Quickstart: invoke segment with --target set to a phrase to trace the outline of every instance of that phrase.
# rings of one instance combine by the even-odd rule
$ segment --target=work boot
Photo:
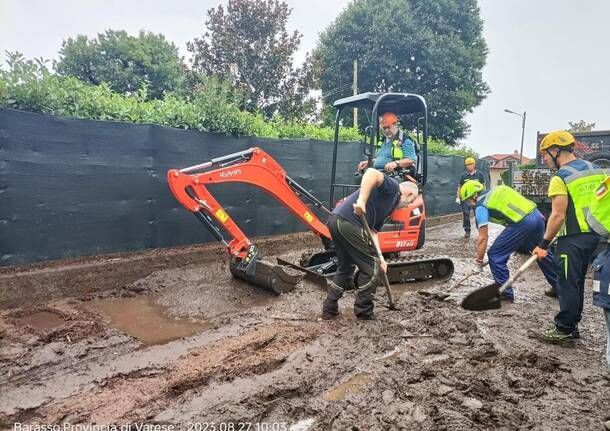
[[[465,231],[464,238],[469,238],[470,236],[470,231]]]
[[[363,321],[367,321],[376,320],[376,317],[374,313],[372,311],[370,314],[362,315],[357,316],[357,319]]]
[[[580,339],[580,335],[578,326],[576,326],[574,330],[575,331],[572,331],[571,335],[573,339]]]
[[[500,296],[500,299],[503,301],[508,301],[512,303],[514,302],[514,291],[512,287],[508,287]]]
[[[343,295],[343,289],[331,281],[328,283],[327,296],[323,303],[321,318],[325,320],[333,319],[339,316],[338,301]]]
[[[500,295],[500,300],[503,301],[507,301],[513,303],[514,303],[514,295],[512,294],[508,294],[505,292]]]
[[[547,297],[557,298],[558,296],[556,289],[553,289],[551,286],[544,291],[544,295],[549,296]]]
[[[573,333],[567,333],[560,330],[554,325],[547,329],[540,334],[537,335],[537,338],[541,341],[548,343],[555,344],[564,344],[573,340]]]

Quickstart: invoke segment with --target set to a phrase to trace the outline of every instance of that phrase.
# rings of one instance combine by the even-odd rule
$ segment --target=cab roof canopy
[[[365,109],[371,111],[382,95],[383,97],[378,107],[378,115],[382,115],[386,112],[392,112],[397,115],[416,113],[424,113],[426,110],[426,105],[423,97],[415,94],[401,93],[377,93],[367,92],[356,95],[336,100],[333,105],[336,109],[353,108]]]

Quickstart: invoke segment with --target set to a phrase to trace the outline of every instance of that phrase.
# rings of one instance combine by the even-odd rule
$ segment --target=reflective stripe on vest
[[[391,156],[392,160],[400,160],[403,158],[403,154],[402,145],[409,135],[404,134],[402,130],[399,130],[397,139],[392,140]],[[377,142],[376,146],[378,151],[383,145],[387,140],[387,138],[383,138],[385,139]]]
[[[568,205],[565,223],[558,235],[563,236],[574,234],[590,232],[591,230],[587,223],[587,216],[590,210],[593,195],[596,189],[605,178],[604,170],[596,168],[591,162],[583,161],[587,168],[583,170],[579,170],[571,166],[563,166],[557,173],[565,182],[568,192]]]
[[[586,220],[588,224],[595,232],[604,237],[610,239],[610,176],[607,176],[595,190],[590,206],[590,210],[587,216]],[[606,174],[610,175],[607,171]]]
[[[521,195],[510,187],[502,185],[491,188],[482,198],[479,202],[483,206],[487,208],[490,212],[489,216],[491,221],[505,226],[509,224],[514,224],[519,222],[529,214],[536,209],[536,204]]]

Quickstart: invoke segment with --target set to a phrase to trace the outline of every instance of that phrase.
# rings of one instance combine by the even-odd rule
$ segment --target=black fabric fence
[[[175,200],[167,185],[166,173],[169,168],[181,168],[256,146],[266,151],[284,167],[288,175],[328,205],[332,155],[332,145],[328,142],[309,140],[280,140],[256,138],[241,138],[142,124],[81,120],[0,109],[0,267],[63,258],[87,256],[151,248],[159,248],[213,241],[204,227]],[[252,186],[234,183],[211,186],[210,190],[247,235],[254,236],[295,232],[305,229],[280,203]],[[437,215],[460,211],[454,201],[456,182],[463,169],[463,157],[431,156],[429,160],[429,177],[426,192],[428,215]],[[338,181],[354,183],[354,166],[363,158],[359,143],[341,143],[338,167]],[[324,215],[313,209],[324,221]]]

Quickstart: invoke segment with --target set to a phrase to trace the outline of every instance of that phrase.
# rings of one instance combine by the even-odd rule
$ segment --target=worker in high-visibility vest
[[[544,217],[537,208],[535,203],[527,199],[510,187],[502,185],[486,190],[479,181],[473,180],[464,183],[460,191],[461,202],[467,202],[475,208],[475,221],[479,233],[476,252],[476,264],[482,265],[486,250],[489,261],[491,272],[498,287],[504,284],[510,278],[507,263],[511,255],[517,250],[524,249],[531,251],[542,238],[545,228]],[[556,274],[551,254],[537,263],[538,264],[550,286],[554,290]],[[506,227],[496,239],[487,251],[488,237],[488,225],[489,221]],[[503,292],[501,299],[514,301],[514,293],[512,287]]]
[[[556,131],[545,136],[540,143],[540,151],[547,166],[552,169],[558,169],[549,184],[548,194],[552,201],[552,209],[543,239],[533,251],[541,260],[547,257],[549,244],[554,237],[558,236],[557,245],[554,257],[557,275],[557,292],[559,297],[560,311],[556,314],[553,325],[537,335],[541,341],[552,343],[563,343],[579,337],[578,326],[582,316],[585,278],[591,258],[601,238],[587,225],[586,216],[592,197],[592,192],[605,177],[602,171],[590,162],[577,158],[574,153],[575,137],[567,131]]]
[[[416,174],[415,170],[417,163],[417,157],[415,149],[415,145],[406,132],[399,128],[399,119],[393,112],[386,112],[381,117],[379,124],[383,131],[384,138],[377,146],[375,157],[373,161],[373,168],[391,175],[399,170],[407,170],[408,174],[412,176]],[[368,160],[363,160],[358,165],[358,170],[363,172],[368,167]]]
[[[593,291],[593,304],[602,308],[604,312],[607,330],[607,337],[606,360],[608,369],[610,372],[610,261],[610,248],[606,244],[606,249],[601,252],[596,258],[593,263],[594,272]],[[606,243],[610,243],[610,176],[607,176],[596,189],[589,210],[587,217],[587,223],[593,230],[601,236]]]

